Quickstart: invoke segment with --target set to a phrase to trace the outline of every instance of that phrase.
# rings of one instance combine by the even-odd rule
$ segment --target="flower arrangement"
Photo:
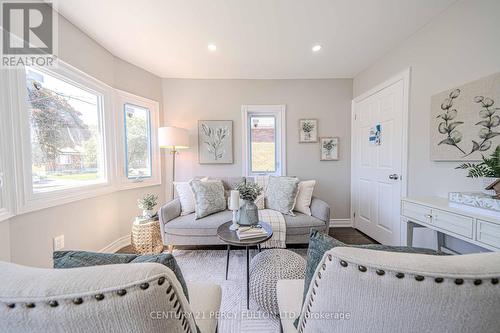
[[[239,183],[241,184],[237,185],[236,190],[238,190],[240,194],[240,198],[246,201],[250,201],[251,202],[255,201],[258,196],[262,193],[263,189],[263,188],[256,183]]]
[[[309,133],[313,131],[315,127],[314,123],[310,121],[305,121],[302,125],[302,129],[305,133]]]
[[[468,177],[477,178],[481,177],[496,178],[500,178],[500,146],[497,146],[494,152],[490,156],[490,158],[482,157],[482,162],[476,164],[470,163],[464,163],[455,169],[464,169],[468,170]]]
[[[329,152],[333,151],[332,150],[336,145],[334,144],[333,140],[328,140],[323,143],[323,148]]]
[[[138,200],[138,207],[144,211],[149,211],[153,210],[156,205],[157,205],[158,195],[157,195],[149,193],[143,197],[139,199]]]

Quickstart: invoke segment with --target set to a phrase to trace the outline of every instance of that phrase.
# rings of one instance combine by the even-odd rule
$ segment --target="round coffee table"
[[[235,231],[230,230],[229,228],[233,222],[226,222],[218,227],[217,231],[217,235],[220,240],[227,244],[226,272],[226,279],[227,281],[229,263],[230,249],[231,245],[239,247],[246,247],[246,272],[247,280],[246,278],[247,296],[247,309],[249,309],[249,247],[253,246],[257,246],[260,252],[260,244],[265,242],[271,238],[273,234],[271,225],[267,223],[263,222],[258,222],[267,232],[267,236],[257,238],[241,240],[238,237]]]

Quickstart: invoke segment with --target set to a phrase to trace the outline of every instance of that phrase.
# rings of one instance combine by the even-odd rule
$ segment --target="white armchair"
[[[486,253],[455,256],[439,256],[385,252],[357,248],[339,247],[326,252],[314,275],[302,309],[303,280],[278,280],[277,291],[279,307],[282,314],[282,325],[284,333],[295,332],[451,332],[500,332],[500,253]],[[300,313],[298,331],[293,325],[294,318],[286,313]]]
[[[197,332],[196,324],[202,333],[215,333],[217,324],[216,313],[220,310],[221,290],[218,285],[208,284],[188,284],[190,303],[185,297],[180,284],[171,270],[161,264],[146,263],[111,265],[64,269],[41,269],[0,262],[0,332],[118,332]]]

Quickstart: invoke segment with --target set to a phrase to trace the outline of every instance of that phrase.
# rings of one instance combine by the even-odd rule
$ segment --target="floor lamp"
[[[169,149],[172,156],[172,187],[171,198],[174,199],[174,186],[173,182],[175,181],[175,163],[176,157],[178,150],[183,149],[189,148],[189,135],[188,130],[176,127],[162,127],[158,129],[158,136],[159,144],[160,148],[164,148]]]

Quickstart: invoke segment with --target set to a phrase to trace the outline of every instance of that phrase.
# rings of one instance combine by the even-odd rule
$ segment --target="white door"
[[[353,146],[352,165],[352,207],[355,227],[382,244],[393,245],[401,245],[401,233],[400,202],[406,187],[402,181],[406,181],[405,163],[406,153],[406,120],[407,104],[406,84],[408,77],[404,75],[399,79],[394,79],[353,101],[353,109],[352,142]],[[369,140],[370,133],[377,129],[380,124],[380,144]]]

